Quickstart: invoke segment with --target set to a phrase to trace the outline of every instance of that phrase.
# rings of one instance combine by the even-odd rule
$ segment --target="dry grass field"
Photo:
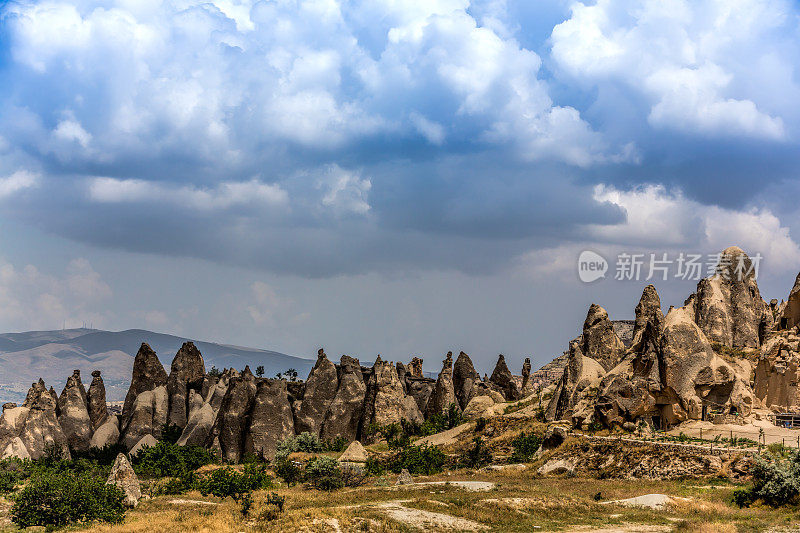
[[[480,472],[461,470],[442,475],[415,479],[419,482],[442,481],[439,485],[421,484],[399,488],[394,487],[395,475],[370,480],[364,487],[323,492],[298,486],[276,488],[275,492],[286,497],[285,512],[276,520],[266,522],[243,518],[238,505],[230,499],[206,498],[195,492],[179,496],[160,496],[143,502],[118,525],[95,525],[74,531],[127,533],[188,532],[248,532],[253,531],[294,532],[365,531],[379,532],[428,531],[484,531],[507,532],[556,531],[633,531],[725,532],[800,531],[800,510],[793,508],[777,510],[766,507],[740,509],[730,503],[730,496],[736,485],[720,480],[651,481],[540,477],[531,468],[523,471]],[[670,495],[676,502],[661,510],[634,508],[601,502],[639,496],[653,493]],[[485,481],[495,484],[489,491],[472,492],[448,483],[456,480]],[[266,493],[255,494],[254,510],[258,508]],[[4,531],[15,530],[7,522]]]

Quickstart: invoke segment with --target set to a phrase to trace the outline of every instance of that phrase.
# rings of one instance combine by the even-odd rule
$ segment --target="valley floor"
[[[111,526],[94,525],[84,531],[153,533],[170,531],[221,532],[277,531],[289,532],[372,531],[376,532],[427,531],[481,531],[510,532],[552,531],[599,532],[661,532],[674,531],[699,532],[800,531],[800,509],[792,508],[777,510],[765,507],[741,509],[730,504],[731,493],[738,486],[727,481],[694,479],[675,481],[603,480],[572,477],[539,478],[532,467],[525,470],[489,472],[461,470],[437,476],[415,478],[416,484],[399,488],[394,487],[396,475],[370,479],[368,486],[327,493],[296,486],[291,488],[281,487],[274,490],[286,498],[285,513],[274,522],[254,523],[242,518],[239,506],[230,499],[204,497],[195,492],[179,496],[161,496],[143,502],[126,516],[124,523]],[[607,502],[649,494],[665,494],[674,501],[662,509],[636,508]],[[459,487],[455,481],[485,482]],[[0,504],[0,513],[7,514],[7,506]]]

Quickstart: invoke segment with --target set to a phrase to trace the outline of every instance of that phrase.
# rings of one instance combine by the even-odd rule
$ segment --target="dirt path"
[[[435,434],[424,437],[414,442],[415,445],[420,446],[425,444],[441,446],[446,446],[456,443],[459,435],[470,428],[474,424],[470,423],[465,423],[451,429]]]
[[[490,528],[488,526],[466,519],[445,514],[405,507],[403,503],[408,503],[408,500],[396,500],[377,504],[372,507],[378,510],[389,518],[415,528],[424,530],[437,529],[451,531],[482,531]]]

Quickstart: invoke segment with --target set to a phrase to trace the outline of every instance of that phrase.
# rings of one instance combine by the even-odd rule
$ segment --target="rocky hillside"
[[[87,374],[93,370],[102,370],[109,402],[124,399],[129,385],[134,358],[142,342],[148,343],[158,354],[174,354],[187,339],[138,329],[115,332],[87,329],[68,329],[64,330],[0,334],[0,401],[22,402],[29,387],[41,377],[48,383],[63,384],[65,369],[81,369]],[[313,360],[300,358],[273,351],[224,345],[215,343],[194,341],[195,345],[202,351],[208,366],[242,368],[249,363],[254,368],[262,364],[268,377],[294,367],[302,377],[313,367]]]
[[[500,354],[491,378],[481,379],[468,355],[462,352],[454,364],[449,352],[436,381],[422,375],[422,360],[415,358],[407,365],[384,361],[379,357],[371,367],[362,367],[357,359],[344,355],[338,365],[331,362],[321,348],[306,381],[292,381],[255,377],[247,365],[241,372],[229,367],[220,373],[208,371],[204,357],[196,344],[185,341],[174,356],[168,373],[150,344],[142,343],[135,357],[130,382],[121,415],[109,413],[102,371],[95,370],[87,392],[79,370],[74,370],[60,394],[41,379],[32,385],[22,405],[6,402],[0,422],[0,458],[12,456],[39,458],[50,445],[78,451],[120,443],[129,450],[156,442],[167,425],[181,429],[178,445],[198,445],[212,448],[228,462],[238,462],[247,454],[262,454],[271,459],[280,440],[307,431],[325,440],[368,441],[373,437],[372,429],[404,420],[420,424],[427,418],[454,410],[469,412],[490,407],[496,403],[519,399],[529,392],[530,363],[525,364],[520,387]]]
[[[749,257],[738,247],[730,247],[722,252],[715,274],[699,282],[696,289],[680,307],[671,307],[665,316],[655,286],[646,286],[636,309],[631,341],[628,346],[620,338],[605,309],[595,304],[589,308],[581,336],[570,343],[565,366],[546,411],[547,420],[567,420],[576,427],[641,425],[669,427],[687,420],[742,421],[758,408],[776,411],[795,410],[800,407],[800,395],[797,390],[800,344],[797,327],[800,316],[800,275],[786,302],[766,301],[761,297]]]

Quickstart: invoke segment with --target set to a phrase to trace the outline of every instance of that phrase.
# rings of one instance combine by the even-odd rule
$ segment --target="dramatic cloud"
[[[670,0],[666,1],[600,0],[593,5],[577,2],[573,4],[571,18],[553,28],[552,53],[556,64],[581,85],[607,87],[624,86],[649,105],[647,120],[655,128],[673,129],[690,135],[711,136],[742,136],[774,141],[784,141],[797,134],[796,126],[786,127],[797,119],[797,111],[788,95],[798,96],[800,86],[792,75],[798,54],[797,5],[787,1],[748,0],[736,2]]]
[[[8,330],[55,329],[65,324],[69,327],[79,327],[84,324],[93,323],[100,328],[108,317],[102,310],[112,294],[111,288],[92,267],[87,260],[80,258],[71,261],[62,275],[53,275],[45,273],[35,266],[29,264],[19,268],[8,262],[0,260],[0,319]]]
[[[253,180],[246,182],[222,182],[212,189],[201,189],[189,186],[177,187],[170,187],[157,183],[134,179],[94,178],[89,182],[89,195],[92,201],[110,203],[139,202],[165,202],[198,209],[222,209],[251,204],[262,204],[266,206],[279,206],[288,202],[288,194],[277,185],[266,184]]]
[[[795,180],[800,158],[798,147],[798,6],[786,0],[700,1],[497,2],[492,0],[372,1],[303,0],[296,2],[229,1],[19,0],[0,7],[3,93],[0,97],[0,193],[4,217],[80,243],[118,250],[203,259],[275,273],[313,277],[446,269],[472,273],[500,272],[536,251],[625,242],[642,246],[715,245],[729,239],[762,248],[789,265],[797,250],[788,230],[797,205],[770,206],[783,182]]]

